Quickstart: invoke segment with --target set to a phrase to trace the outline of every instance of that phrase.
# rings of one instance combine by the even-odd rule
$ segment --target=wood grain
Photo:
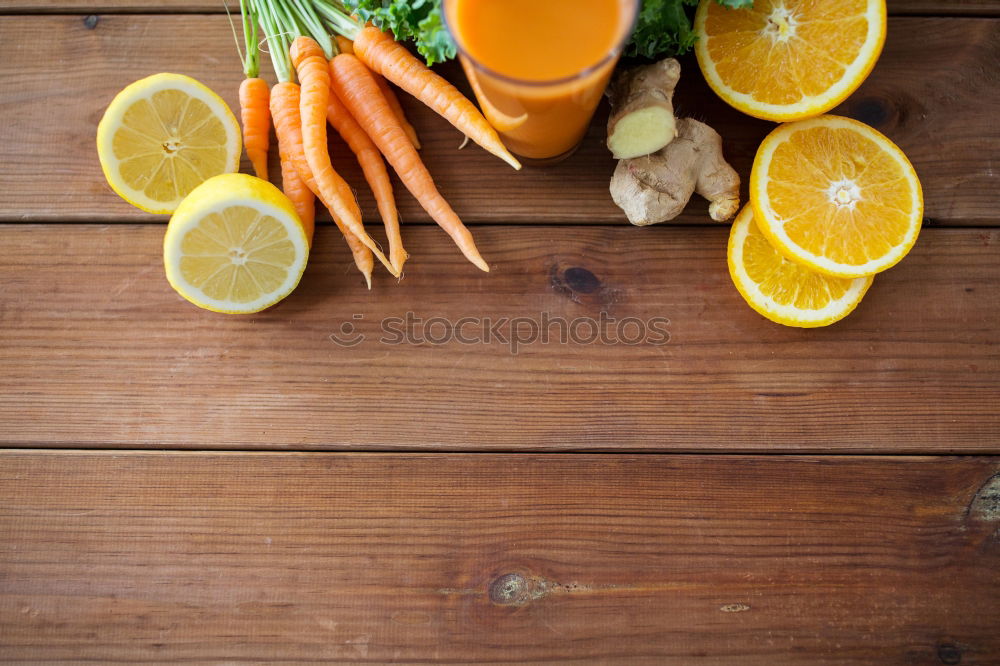
[[[0,105],[0,221],[164,220],[144,214],[118,199],[105,184],[94,151],[94,129],[112,95],[133,80],[166,68],[200,78],[235,106],[240,70],[226,16],[147,16],[107,15],[94,25],[81,16],[0,16],[0,43],[13,45],[0,65],[6,91]],[[1000,102],[1000,22],[986,19],[899,18],[891,21],[886,49],[871,78],[837,111],[862,119],[884,132],[908,153],[923,181],[927,216],[938,224],[995,225],[1000,207],[1000,177],[992,164],[991,147],[1000,143],[1000,126],[992,119]],[[606,190],[613,163],[602,143],[603,109],[578,153],[560,166],[517,173],[473,145],[459,153],[460,133],[408,98],[404,102],[425,143],[424,157],[445,195],[467,222],[619,223],[624,219]],[[740,115],[716,98],[705,86],[692,59],[684,60],[685,77],[677,97],[679,111],[710,121],[726,138],[726,153],[745,178],[758,143],[772,125]],[[368,219],[377,219],[371,199],[346,149],[334,143],[334,163],[357,189]],[[398,201],[405,221],[427,223],[427,216],[397,182]],[[707,223],[706,203],[696,197],[680,223]],[[454,66],[441,70],[456,81],[462,80]]]
[[[122,13],[129,12],[152,13],[223,13],[225,4],[233,11],[238,11],[239,3],[234,1],[180,0],[102,0],[98,3],[75,0],[0,0],[0,12],[21,13]],[[985,16],[1000,16],[1000,0],[949,0],[945,2],[938,0],[888,0],[887,4],[889,15],[903,15],[962,16],[966,15]]]
[[[248,454],[5,452],[0,461],[0,649],[6,660],[89,660],[101,662],[234,661],[536,663],[540,662],[762,664],[997,664],[1000,658],[998,506],[1000,459],[742,457]]]
[[[214,2],[207,0],[125,0],[101,0],[97,2],[85,2],[78,0],[0,0],[0,13],[15,13],[19,14],[48,13],[96,14],[113,13],[151,13],[174,14],[186,13],[215,14],[225,13],[227,6],[231,12],[239,12],[239,0],[221,0]]]
[[[887,8],[890,15],[912,15],[945,16],[995,16],[1000,15],[1000,0],[887,0]]]
[[[466,262],[441,230],[423,225],[403,230],[412,257],[401,284],[379,272],[372,292],[366,291],[333,227],[322,226],[304,281],[290,298],[268,312],[244,318],[201,312],[175,295],[162,276],[162,228],[150,225],[0,225],[0,444],[15,446],[451,449],[456,450],[574,450],[587,449],[769,451],[1000,452],[1000,360],[996,332],[1000,327],[1000,231],[927,229],[903,264],[878,277],[865,300],[848,319],[824,330],[790,329],[768,322],[745,306],[726,273],[726,230],[701,228],[479,227],[475,237],[493,272],[484,275]],[[516,344],[511,330],[528,341],[547,316],[549,339]],[[412,313],[410,343],[399,344],[404,323],[382,321]],[[362,334],[366,339],[351,347],[336,345],[330,335],[349,341]],[[463,317],[477,318],[461,324],[462,341],[448,335]]]

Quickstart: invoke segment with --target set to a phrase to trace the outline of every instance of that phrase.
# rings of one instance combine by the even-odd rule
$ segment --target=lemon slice
[[[788,326],[801,327],[817,327],[831,324],[843,318],[856,307],[872,283],[872,276],[851,279],[835,278],[822,275],[789,261],[773,248],[757,226],[751,206],[747,204],[736,218],[731,229],[728,247],[728,262],[730,274],[739,292],[751,307],[769,320]]]
[[[870,73],[882,50],[886,32],[886,0],[756,0],[749,9],[727,9],[714,0],[701,0],[695,19],[695,31],[698,37],[695,47],[698,64],[711,88],[730,105],[752,116],[775,121],[788,121],[814,116],[828,111],[849,96]]]
[[[164,240],[164,262],[168,281],[181,296],[197,306],[217,312],[240,314],[260,311],[285,298],[297,285],[306,266],[310,243],[289,199],[272,184],[252,176],[241,174],[224,174],[212,178],[197,187],[182,202],[169,222]]]
[[[762,232],[781,253],[792,260],[818,272],[837,277],[851,278],[874,274],[893,266],[909,252],[919,234],[923,213],[922,189],[917,175],[902,151],[883,135],[864,124],[848,118],[830,115],[781,125],[763,140],[754,159],[749,186],[750,200]]]
[[[195,79],[177,74],[161,73],[139,80],[123,89],[110,104],[98,125],[97,144],[100,162],[108,183],[119,196],[142,210],[153,213],[172,213],[186,195],[211,176],[238,171],[241,151],[241,137],[238,123],[230,109],[219,96]]]

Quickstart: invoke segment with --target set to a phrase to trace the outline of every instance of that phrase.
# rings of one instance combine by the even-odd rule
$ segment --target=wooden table
[[[855,314],[826,330],[794,330],[771,324],[745,306],[726,273],[727,226],[708,222],[700,198],[673,224],[639,230],[626,224],[606,192],[613,163],[601,144],[600,115],[577,156],[555,168],[515,173],[474,146],[458,152],[460,134],[414,103],[406,104],[440,188],[471,227],[494,271],[487,276],[469,265],[400,187],[398,196],[412,259],[400,284],[382,271],[366,292],[332,226],[322,225],[304,281],[285,303],[253,317],[225,317],[197,310],[169,289],[160,262],[164,221],[120,202],[103,182],[94,148],[95,125],[116,90],[161,69],[194,75],[235,105],[240,69],[222,5],[204,0],[104,0],[96,7],[71,0],[1,0],[0,10],[0,447],[0,658],[15,661],[163,662],[167,661],[476,662],[1000,664],[1000,252],[1000,1],[891,0],[886,50],[870,79],[837,112],[866,121],[900,144],[921,174],[927,201],[925,227],[911,256],[876,281]],[[483,321],[600,318],[666,319],[664,344],[510,339],[444,340],[447,324],[426,326],[437,342],[383,342],[385,319],[477,317],[465,331],[475,337]],[[709,92],[687,58],[677,107],[718,127],[732,162],[745,178],[756,147],[771,125],[732,112]],[[336,166],[358,187],[359,173],[335,142]],[[365,189],[358,191],[368,219],[378,219]],[[365,338],[351,347],[334,341],[348,334]]]

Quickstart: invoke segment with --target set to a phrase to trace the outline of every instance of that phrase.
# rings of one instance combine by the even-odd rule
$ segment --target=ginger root
[[[703,123],[687,117],[676,121],[678,137],[656,153],[647,156],[619,161],[610,184],[611,195],[616,204],[621,207],[632,224],[643,226],[673,219],[681,213],[692,193],[696,192],[710,201],[709,214],[713,220],[724,221],[733,217],[739,209],[739,175],[723,160],[721,135]]]
[[[672,141],[677,134],[672,102],[674,88],[679,80],[681,68],[677,60],[670,58],[656,63],[627,70],[619,75],[608,88],[612,109],[607,128],[607,144],[616,159],[627,159],[651,154],[661,149]]]
[[[723,159],[721,137],[709,126],[691,119],[676,119],[673,112],[672,96],[680,76],[680,64],[672,58],[629,70],[618,76],[609,88],[612,110],[608,125],[608,146],[619,162],[611,181],[610,190],[615,203],[624,210],[630,222],[636,225],[648,225],[672,219],[680,214],[694,191],[710,201],[709,213],[713,220],[724,221],[734,216],[739,208],[739,176]]]

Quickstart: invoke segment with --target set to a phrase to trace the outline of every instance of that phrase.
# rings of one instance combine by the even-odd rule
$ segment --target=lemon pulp
[[[183,297],[200,307],[220,312],[247,313],[260,311],[287,296],[297,284],[305,267],[308,255],[308,241],[301,223],[287,198],[271,184],[251,176],[240,174],[229,174],[212,178],[196,188],[183,202],[169,223],[164,242],[164,260],[169,282]]]
[[[172,212],[186,195],[209,177],[238,170],[241,145],[239,126],[225,102],[209,89],[190,77],[173,74],[158,74],[138,81],[125,88],[108,107],[98,129],[98,152],[105,175],[112,188],[127,201],[148,212]]]

